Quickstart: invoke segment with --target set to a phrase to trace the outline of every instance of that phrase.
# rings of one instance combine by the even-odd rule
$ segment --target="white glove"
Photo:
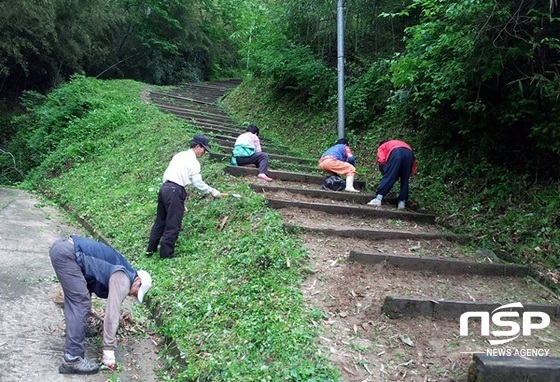
[[[211,194],[214,198],[221,198],[221,194],[218,190],[214,189],[212,189]]]
[[[115,358],[115,354],[114,350],[103,350],[102,363],[106,366],[112,370],[114,370],[116,361]]]

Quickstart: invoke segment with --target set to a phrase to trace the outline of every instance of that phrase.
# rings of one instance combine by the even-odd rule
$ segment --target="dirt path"
[[[53,382],[58,381],[156,381],[157,377],[154,369],[157,363],[156,347],[149,335],[144,338],[128,335],[126,330],[119,330],[120,337],[117,352],[117,361],[120,366],[117,372],[104,371],[92,376],[61,375],[57,371],[62,356],[64,341],[64,320],[63,311],[56,303],[61,294],[48,256],[50,245],[60,237],[74,233],[88,235],[82,229],[68,224],[63,213],[26,192],[10,188],[0,188],[0,294],[0,382],[31,381]],[[100,337],[88,338],[86,352],[89,359],[100,359]],[[130,312],[130,302],[123,309],[124,316]],[[93,303],[104,307],[103,299]]]

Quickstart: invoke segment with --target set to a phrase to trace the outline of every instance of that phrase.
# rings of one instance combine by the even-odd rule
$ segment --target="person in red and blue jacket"
[[[370,201],[367,205],[381,206],[383,197],[389,193],[396,181],[400,179],[400,191],[398,197],[398,209],[404,209],[409,196],[409,189],[410,175],[416,174],[417,168],[417,162],[415,158],[414,153],[410,145],[400,140],[385,140],[380,142],[377,152],[378,164],[379,169],[382,175],[382,178],[376,192],[376,198]]]

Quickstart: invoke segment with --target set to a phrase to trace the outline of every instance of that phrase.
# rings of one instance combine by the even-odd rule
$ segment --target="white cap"
[[[141,280],[141,285],[138,292],[137,297],[138,303],[142,303],[145,295],[149,290],[152,286],[152,279],[149,273],[143,270],[136,271],[138,276]]]

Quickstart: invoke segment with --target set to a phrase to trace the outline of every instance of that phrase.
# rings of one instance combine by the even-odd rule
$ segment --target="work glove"
[[[115,369],[116,360],[115,359],[115,354],[114,350],[103,350],[102,363],[110,369],[113,370]]]
[[[211,194],[214,198],[221,198],[222,196],[222,195],[218,190],[214,189],[212,189]]]

